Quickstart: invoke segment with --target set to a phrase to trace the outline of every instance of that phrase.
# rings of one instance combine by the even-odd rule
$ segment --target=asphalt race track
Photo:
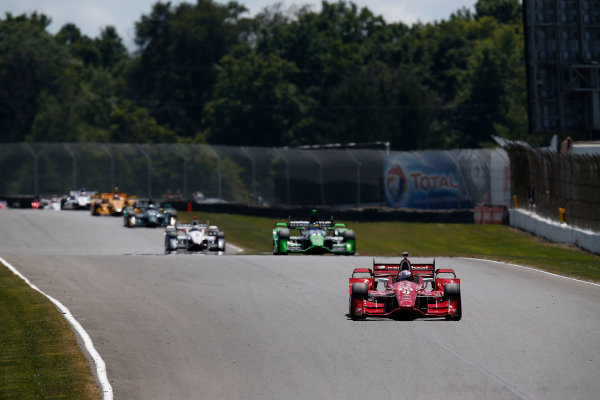
[[[115,399],[431,399],[600,399],[600,286],[579,282],[509,265],[476,260],[437,258],[437,267],[454,267],[462,281],[463,319],[457,323],[440,319],[350,321],[348,317],[348,277],[354,266],[370,267],[371,258],[324,256],[163,255],[163,229],[123,228],[121,218],[92,217],[86,212],[61,212],[34,210],[0,210],[0,254],[41,289],[67,306],[90,336],[106,364]]]

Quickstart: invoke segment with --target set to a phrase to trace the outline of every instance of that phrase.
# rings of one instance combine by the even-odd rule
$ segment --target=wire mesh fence
[[[88,143],[0,143],[0,196],[34,195],[59,195],[81,188],[108,193],[118,186],[121,191],[144,197],[212,203],[229,202],[248,204],[305,205],[390,205],[390,193],[397,192],[399,180],[392,174],[397,162],[406,171],[405,184],[417,187],[416,176],[428,179],[419,183],[442,182],[444,175],[431,166],[444,169],[440,160],[445,157],[453,160],[458,178],[466,186],[458,190],[461,208],[469,208],[478,203],[507,204],[507,192],[513,191],[521,207],[533,208],[540,215],[556,220],[560,219],[559,208],[564,209],[568,223],[600,232],[600,155],[562,155],[513,143],[503,149],[483,150],[459,150],[448,152],[392,152],[369,149],[307,149],[217,146],[198,144],[110,144]],[[410,203],[419,201],[419,193],[412,193],[410,199],[398,201],[398,207],[418,207]],[[426,186],[425,197],[433,193]]]
[[[384,204],[382,163],[387,154],[385,150],[351,149],[303,149],[219,146],[197,144],[110,144],[88,143],[0,143],[0,194],[5,196],[26,195],[60,195],[76,189],[84,188],[101,192],[111,192],[115,186],[123,192],[145,197],[179,200],[192,200],[203,203],[222,202],[304,205]]]
[[[533,149],[517,144],[511,144],[505,147],[510,157],[511,177],[511,185],[519,207],[528,207],[540,215],[555,220],[560,220],[562,208],[567,223],[583,228],[595,231],[600,231],[600,155],[566,155],[558,154],[554,151]]]

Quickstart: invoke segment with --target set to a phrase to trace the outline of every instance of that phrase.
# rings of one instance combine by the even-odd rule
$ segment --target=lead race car
[[[345,255],[354,255],[356,247],[355,236],[355,232],[342,223],[334,223],[332,219],[326,220],[321,220],[316,217],[316,212],[314,209],[311,218],[306,220],[300,219],[291,219],[288,223],[282,222],[275,223],[273,230],[273,254],[278,255],[284,255],[290,253],[323,254],[329,253]],[[292,230],[296,232],[296,236],[291,234]]]
[[[354,320],[363,319],[369,317],[444,317],[449,320],[460,320],[462,315],[460,288],[460,282],[453,269],[435,269],[435,260],[431,263],[412,264],[408,259],[408,253],[403,253],[403,258],[400,263],[377,263],[373,260],[373,268],[355,268],[349,280],[349,315]],[[383,284],[383,290],[377,290],[379,282]]]
[[[211,225],[207,221],[205,225],[198,222],[195,216],[191,224],[185,224],[177,223],[173,226],[167,226],[165,233],[165,253],[192,252],[216,252],[220,254],[224,253],[226,248],[225,235],[217,226]]]

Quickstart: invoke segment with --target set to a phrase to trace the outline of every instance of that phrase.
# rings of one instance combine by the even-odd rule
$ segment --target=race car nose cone
[[[413,308],[415,303],[416,297],[416,291],[413,287],[409,282],[401,282],[396,288],[396,295],[399,307]]]
[[[324,242],[324,238],[322,236],[318,235],[313,235],[311,238],[311,242],[313,246],[323,246]]]

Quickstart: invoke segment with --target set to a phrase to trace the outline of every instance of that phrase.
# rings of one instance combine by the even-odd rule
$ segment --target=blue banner
[[[453,159],[445,152],[425,151],[416,153],[403,153],[390,155],[384,162],[384,183],[387,205],[396,208],[443,209],[457,209],[474,207],[459,169]]]

